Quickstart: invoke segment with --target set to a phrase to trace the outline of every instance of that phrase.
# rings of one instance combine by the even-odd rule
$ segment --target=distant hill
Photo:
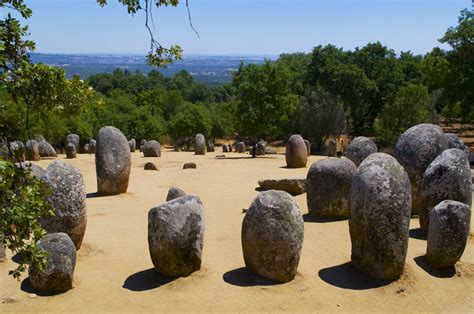
[[[34,63],[44,63],[63,68],[66,72],[66,76],[71,77],[76,74],[85,79],[91,75],[101,73],[111,73],[117,68],[134,72],[138,70],[145,73],[157,68],[149,67],[146,63],[145,55],[127,55],[105,54],[52,54],[32,53],[31,57]],[[189,55],[165,69],[157,69],[166,76],[171,76],[175,73],[184,69],[191,73],[197,80],[212,85],[222,84],[231,80],[232,73],[237,70],[241,61],[247,64],[254,63],[258,64],[263,63],[265,59],[275,60],[278,56],[231,56]]]

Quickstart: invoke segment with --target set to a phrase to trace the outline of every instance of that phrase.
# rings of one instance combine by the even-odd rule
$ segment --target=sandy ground
[[[417,219],[412,219],[405,275],[398,281],[390,283],[373,280],[355,271],[349,264],[351,247],[347,221],[306,221],[304,245],[296,280],[285,284],[272,284],[245,271],[241,248],[240,232],[243,216],[242,209],[248,207],[256,195],[257,180],[266,177],[305,176],[308,169],[286,169],[284,155],[249,160],[244,154],[226,153],[227,159],[215,159],[220,152],[197,157],[191,153],[164,152],[162,158],[144,158],[137,151],[134,155],[128,194],[108,197],[94,197],[96,186],[94,156],[80,154],[76,160],[66,160],[63,154],[58,158],[79,167],[84,175],[87,192],[91,193],[87,199],[88,223],[83,245],[78,253],[74,288],[63,294],[52,296],[37,296],[29,285],[26,273],[20,283],[6,274],[16,265],[10,260],[0,265],[0,312],[53,311],[61,312],[126,311],[130,312],[175,311],[287,311],[396,312],[472,312],[474,307],[474,235],[470,236],[464,255],[454,271],[440,273],[429,268],[424,259],[427,242],[419,237]],[[188,277],[173,280],[161,277],[153,271],[147,245],[147,213],[149,209],[163,202],[170,186],[182,187],[187,193],[198,195],[204,203],[206,218],[206,228],[202,269]],[[305,194],[295,197],[303,215],[307,212]],[[145,161],[154,161],[161,171],[143,171]],[[183,162],[195,161],[199,167],[194,170],[182,170]],[[37,163],[44,167],[52,160],[44,160]],[[308,167],[320,157],[311,156]]]

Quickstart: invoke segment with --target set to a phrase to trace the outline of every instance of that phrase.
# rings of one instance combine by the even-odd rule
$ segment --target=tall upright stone
[[[204,135],[200,134],[197,134],[195,137],[195,142],[194,146],[195,154],[198,155],[205,155],[206,153],[206,141]]]
[[[307,148],[303,139],[300,135],[291,135],[287,142],[286,149],[286,154],[285,154],[287,166],[289,168],[299,168],[306,167],[308,155],[307,152]]]
[[[43,228],[49,233],[63,232],[68,234],[77,249],[81,247],[87,224],[86,199],[86,192],[82,175],[79,169],[70,164],[67,164],[61,161],[56,160],[47,167],[42,178],[48,185],[51,192],[48,199],[55,211],[55,215],[50,217],[43,217],[40,221]]]
[[[432,124],[420,124],[406,130],[400,137],[397,142],[395,148],[395,157],[404,168],[409,176],[411,184],[412,198],[412,213],[417,215],[421,208],[421,187],[423,175],[426,169],[435,158],[442,152],[448,148],[448,143],[444,133],[440,127]]]
[[[309,141],[305,139],[304,140],[307,150],[307,155],[310,156],[311,154],[311,145]]]
[[[143,148],[143,153],[144,157],[161,157],[161,146],[159,142],[155,140],[145,142]]]
[[[403,272],[407,253],[409,234],[409,226],[411,214],[411,191],[409,177],[401,165],[392,156],[382,153],[375,153],[366,158],[359,167],[352,181],[350,200],[350,207],[349,228],[352,246],[351,260],[353,265],[361,271],[379,279],[390,280],[399,279]]]
[[[66,143],[72,143],[75,147],[76,152],[79,152],[80,146],[80,139],[79,135],[75,134],[68,134],[66,137]]]
[[[267,147],[267,142],[262,140],[260,141],[258,141],[256,145],[256,154],[257,156],[261,156],[265,155],[266,145]]]
[[[352,179],[357,170],[357,168],[351,160],[331,157],[313,163],[307,174],[307,203],[309,214],[313,216],[324,218],[348,218],[350,213],[349,202]]]
[[[187,195],[172,200],[150,210],[148,214],[148,236],[149,250],[151,258],[156,270],[160,273],[166,276],[188,276],[195,271],[199,270],[201,265],[205,226],[204,211],[201,200],[197,196]]]
[[[114,127],[107,126],[102,128],[98,132],[95,155],[98,193],[102,195],[114,195],[127,192],[131,167],[131,154],[127,139],[122,133],[121,131]]]
[[[40,156],[38,143],[34,140],[29,140],[26,142],[25,155],[25,159],[29,161],[38,161],[40,160]]]
[[[269,279],[281,282],[287,282],[293,280],[296,274],[303,244],[304,234],[304,224],[302,216],[294,199],[287,193],[283,191],[270,190],[258,194],[250,206],[243,220],[241,235],[243,255],[246,266],[253,272]]]
[[[131,152],[135,152],[136,148],[136,140],[134,139],[132,139],[128,141],[130,149]]]
[[[359,166],[362,161],[370,155],[377,152],[377,147],[373,140],[366,137],[360,136],[353,139],[348,146],[346,152],[346,157],[352,161],[353,161],[356,166]]]
[[[468,159],[464,151],[456,148],[452,148],[442,152],[428,167],[424,173],[422,182],[421,193],[421,201],[422,205],[419,212],[420,226],[423,230],[428,231],[430,211],[441,202],[445,200],[459,201],[471,207],[472,201],[472,184],[471,173]]]
[[[88,153],[91,154],[95,154],[96,148],[96,140],[92,139],[89,142],[88,149]]]
[[[76,148],[76,146],[72,143],[68,143],[66,146],[66,157],[69,159],[76,158],[77,153]]]

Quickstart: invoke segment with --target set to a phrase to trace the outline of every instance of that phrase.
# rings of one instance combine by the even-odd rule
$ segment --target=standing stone
[[[423,175],[426,169],[435,158],[442,152],[448,148],[448,144],[444,133],[440,127],[432,124],[420,124],[410,128],[401,135],[395,147],[395,157],[404,168],[409,176],[411,184],[412,198],[412,213],[417,215],[421,208],[421,186]]]
[[[131,152],[135,152],[136,148],[136,140],[134,139],[132,139],[128,141],[130,149]]]
[[[365,137],[361,136],[353,139],[348,146],[346,152],[346,157],[352,161],[358,167],[365,158],[372,154],[377,152],[377,146],[372,139]]]
[[[80,144],[80,139],[79,135],[75,134],[68,134],[66,138],[66,143],[72,143],[75,147],[76,152],[79,152]]]
[[[239,153],[245,153],[245,143],[243,142],[238,142],[236,146],[236,152]]]
[[[89,141],[88,152],[90,154],[95,154],[96,150],[96,144],[97,146],[96,140],[92,139]]]
[[[470,230],[471,207],[463,203],[455,201],[447,200],[440,203],[430,211],[429,228],[427,243],[427,260],[432,266],[439,269],[454,266],[461,257],[465,249]]]
[[[448,148],[457,148],[465,152],[468,157],[469,157],[469,149],[464,143],[456,134],[452,133],[445,133],[446,138],[448,143]]]
[[[40,160],[40,156],[38,143],[34,140],[29,140],[26,142],[25,155],[25,159],[29,161],[38,161]]]
[[[186,195],[186,194],[182,189],[175,187],[171,187],[168,192],[166,200],[167,202],[175,199]]]
[[[310,156],[311,154],[311,145],[309,141],[305,139],[304,138],[304,142],[306,146],[307,150],[307,155]]]
[[[150,140],[152,141],[147,141],[144,145],[143,149],[143,153],[144,157],[161,157],[161,148],[160,143],[155,140]]]
[[[265,141],[259,141],[256,145],[256,154],[257,156],[261,156],[265,155],[265,151],[267,144],[267,142]]]
[[[166,276],[188,276],[195,271],[199,270],[201,266],[202,253],[205,227],[204,212],[201,200],[197,196],[187,195],[170,201],[150,210],[148,214],[148,236],[149,250],[152,261],[157,271]]]
[[[231,152],[232,152],[232,145],[230,144],[228,144],[228,151]]]
[[[72,143],[68,143],[66,146],[66,157],[69,159],[76,158],[76,148],[74,144]]]
[[[246,266],[253,272],[269,279],[281,282],[286,282],[290,281],[295,277],[299,261],[303,243],[304,233],[304,224],[303,219],[297,204],[290,194],[282,191],[271,190],[260,193],[251,204],[243,220],[241,237],[243,253]]]
[[[205,155],[206,153],[206,141],[204,135],[200,134],[197,134],[195,137],[195,143],[194,148],[196,156],[197,155]]]
[[[70,164],[67,164],[61,161],[54,161],[47,167],[42,179],[47,183],[50,189],[51,193],[48,199],[55,211],[55,216],[41,218],[40,222],[43,228],[49,233],[63,232],[68,234],[75,246],[77,250],[81,247],[87,224],[86,201],[86,192],[82,175],[79,169]]]
[[[101,195],[114,195],[127,192],[131,167],[131,155],[127,140],[120,130],[110,126],[100,128],[97,138],[96,151],[95,155],[98,193]]]
[[[30,265],[29,270],[29,279],[32,286],[34,288],[41,291],[52,292],[63,292],[72,288],[73,277],[76,263],[76,250],[73,243],[67,234],[63,233],[51,233],[53,234],[48,234],[42,239],[37,242],[37,247],[47,252],[47,264],[44,272],[39,269],[35,264]]]
[[[366,158],[361,164],[353,178],[350,196],[350,207],[349,228],[352,246],[351,260],[354,266],[361,271],[373,277],[386,280],[396,280],[402,275],[404,268],[407,251],[409,235],[409,226],[411,214],[411,194],[409,177],[401,165],[392,156],[382,153],[375,153]]]
[[[228,146],[225,144],[223,145],[222,146],[223,153],[229,152]]]
[[[350,212],[349,203],[351,186],[353,177],[357,172],[357,168],[351,160],[331,157],[313,163],[307,174],[307,203],[309,214],[313,216],[324,218],[348,218]]]
[[[285,154],[287,166],[289,168],[299,168],[306,167],[307,161],[307,149],[303,139],[300,135],[292,135],[288,140],[286,147],[286,154]]]
[[[212,141],[207,141],[207,152],[213,152],[215,151],[214,144]]]
[[[55,150],[52,145],[45,141],[40,141],[42,142],[38,142],[38,146],[39,152],[41,157],[57,157],[57,154]]]
[[[0,262],[4,262],[6,259],[6,250],[5,246],[3,242],[4,238],[3,234],[0,233]]]
[[[28,162],[23,162],[21,163],[16,163],[14,164],[18,167],[21,167],[28,171],[30,175],[37,178],[38,179],[42,179],[43,176],[45,172],[45,170],[38,165]]]
[[[12,160],[14,162],[24,162],[25,160],[25,145],[20,141],[14,141],[10,143],[10,147],[11,153],[9,150],[8,153],[9,157],[8,158]]]
[[[330,139],[328,143],[326,148],[326,152],[328,157],[332,157],[336,156],[336,141],[334,139]]]
[[[44,136],[41,135],[37,135],[34,140],[37,142],[47,141],[46,140],[44,137]]]
[[[421,201],[422,205],[419,213],[420,225],[421,229],[427,231],[429,223],[429,214],[432,209],[443,200],[447,200],[458,201],[471,206],[472,200],[472,193],[471,195],[472,183],[471,174],[469,162],[464,152],[456,148],[452,148],[442,152],[427,168],[423,176],[421,191]]]
[[[143,152],[143,151],[145,147],[145,145],[147,141],[144,139],[142,139],[140,143],[139,151],[142,152]]]
[[[84,151],[85,153],[89,153],[89,143],[85,143],[87,144],[84,144]]]

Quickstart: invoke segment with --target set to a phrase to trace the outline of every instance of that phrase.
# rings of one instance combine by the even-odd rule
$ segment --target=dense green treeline
[[[354,135],[373,135],[381,145],[390,146],[406,128],[418,123],[437,123],[440,117],[463,122],[472,122],[474,118],[474,28],[472,11],[463,10],[459,19],[459,25],[448,30],[440,42],[448,43],[452,49],[446,51],[436,47],[426,55],[415,55],[410,52],[397,53],[378,41],[350,51],[331,45],[315,47],[311,53],[282,54],[276,62],[268,61],[261,65],[241,65],[234,75],[231,83],[212,87],[195,80],[192,75],[183,70],[172,77],[166,77],[154,70],[147,75],[118,70],[111,74],[92,75],[86,82],[96,92],[95,96],[74,113],[58,115],[53,112],[38,112],[30,118],[30,132],[43,135],[54,144],[61,146],[67,133],[77,133],[86,141],[94,136],[102,125],[115,125],[129,138],[142,139],[157,139],[188,147],[195,134],[200,133],[211,139],[233,136],[251,140],[264,139],[283,139],[293,133],[300,133],[312,142],[314,150],[320,151],[328,138],[344,132]],[[16,118],[20,122],[25,113],[23,108],[11,108],[6,113],[9,120]],[[7,102],[10,96],[4,90],[0,95]]]

